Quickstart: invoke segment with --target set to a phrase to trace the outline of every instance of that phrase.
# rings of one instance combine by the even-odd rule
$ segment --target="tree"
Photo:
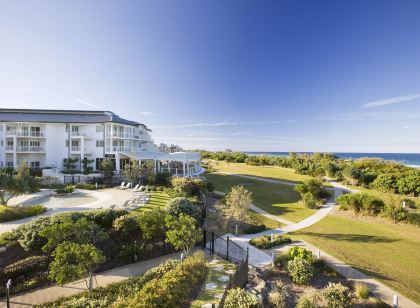
[[[111,160],[109,159],[104,159],[100,164],[100,170],[102,171],[102,175],[105,181],[107,182],[111,181],[113,176],[114,166]]]
[[[168,210],[169,214],[173,216],[178,217],[181,213],[184,214],[195,217],[197,216],[199,211],[196,205],[191,204],[191,203],[187,198],[183,197],[177,197],[170,200],[169,199],[168,206]]]
[[[155,165],[154,161],[147,161],[143,167],[142,172],[148,184],[152,184],[155,182],[156,178]]]
[[[41,248],[45,252],[52,252],[60,243],[67,241],[82,244],[96,243],[98,241],[106,239],[109,236],[95,222],[87,220],[86,218],[81,218],[74,222],[70,217],[65,217],[62,222],[50,225],[40,231],[41,236],[47,239],[47,243]]]
[[[3,171],[0,172],[0,203],[3,205],[7,205],[7,202],[13,197],[32,192],[37,190],[38,186],[38,183],[30,174],[29,168],[26,161],[22,161],[17,170],[17,175],[13,177],[12,175]]]
[[[404,194],[415,196],[419,196],[420,194],[420,172],[413,172],[409,174],[406,174],[399,179],[396,184],[399,193]]]
[[[229,193],[226,198],[226,203],[229,208],[229,211],[234,218],[238,221],[240,225],[244,222],[247,216],[250,207],[252,203],[252,193],[247,190],[243,187],[238,185],[233,187]]]
[[[83,171],[85,174],[89,174],[93,169],[91,165],[92,164],[94,160],[93,159],[89,159],[85,157],[82,161]]]
[[[362,182],[363,178],[363,170],[353,166],[348,166],[343,170],[342,175],[346,181],[352,185],[358,185]]]
[[[148,241],[155,240],[163,240],[165,236],[166,227],[165,226],[165,221],[166,213],[157,207],[156,209],[141,212],[139,216],[138,215],[138,220],[144,240]]]
[[[71,171],[75,169],[76,167],[76,165],[74,165],[78,162],[78,158],[64,158],[63,161],[63,165],[65,170],[66,168],[66,171]]]
[[[142,175],[142,169],[139,163],[136,159],[130,159],[130,162],[124,166],[124,171],[123,169],[122,174],[125,180],[132,183],[137,182]]]
[[[127,242],[131,239],[136,239],[140,238],[140,227],[138,222],[135,218],[134,216],[127,214],[128,215],[121,216],[117,218],[113,221],[113,226],[111,227],[121,241]]]
[[[307,207],[312,208],[316,208],[319,203],[321,203],[322,199],[326,194],[326,192],[323,188],[322,181],[318,179],[312,179],[305,180],[303,183],[295,185],[295,191],[299,192],[301,195],[303,202]]]
[[[178,218],[168,215],[165,220],[167,229],[166,234],[166,242],[171,244],[178,250],[183,250],[187,256],[189,252],[202,237],[201,229],[197,227],[197,221],[192,217],[184,214],[180,214]]]
[[[50,279],[54,280],[60,285],[73,281],[82,277],[84,277],[90,293],[92,290],[92,283],[93,271],[101,264],[105,261],[105,258],[100,250],[91,244],[79,244],[67,242],[60,243],[52,254],[53,260],[49,266],[49,275]],[[89,280],[86,280],[88,275]]]

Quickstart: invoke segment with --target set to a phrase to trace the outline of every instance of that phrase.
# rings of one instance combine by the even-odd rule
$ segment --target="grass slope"
[[[344,262],[381,281],[385,284],[420,303],[420,263],[419,253],[420,241],[420,232],[418,227],[402,224],[397,225],[373,219],[363,219],[338,212],[328,216],[311,227],[298,231],[291,235],[296,239],[303,239],[332,255]]]
[[[0,222],[4,222],[13,221],[42,214],[47,210],[41,205],[23,206],[25,207],[8,206],[0,205]]]
[[[214,184],[216,190],[224,192],[229,192],[232,186],[238,185],[242,185],[247,189],[253,193],[252,197],[255,205],[263,209],[269,213],[293,222],[297,222],[315,213],[315,211],[307,208],[302,204],[298,202],[300,197],[298,193],[294,191],[293,186],[274,183],[270,183],[252,179],[247,179],[231,175],[219,174],[205,174],[206,179]]]
[[[139,212],[144,210],[147,209],[161,208],[165,207],[170,199],[170,197],[165,193],[161,191],[154,191],[150,193],[151,197],[149,202],[143,206],[134,210],[133,212]]]

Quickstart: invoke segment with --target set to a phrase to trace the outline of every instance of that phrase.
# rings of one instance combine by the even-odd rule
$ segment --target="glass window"
[[[96,143],[96,147],[104,147],[104,141],[102,140],[97,140]]]

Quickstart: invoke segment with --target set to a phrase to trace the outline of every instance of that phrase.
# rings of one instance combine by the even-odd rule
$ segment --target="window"
[[[38,161],[34,162],[30,162],[30,167],[33,168],[39,168],[40,166],[40,162]]]
[[[96,125],[96,132],[103,132],[103,126],[101,125]]]
[[[0,146],[3,147],[3,140],[0,141]]]
[[[69,145],[69,140],[66,140],[66,147],[70,146]]]
[[[78,133],[79,129],[79,127],[77,126],[72,126],[72,132],[77,133]]]
[[[10,167],[13,168],[13,162],[8,161],[7,163],[6,161],[6,167]]]
[[[102,140],[97,140],[96,143],[96,147],[104,147],[104,141]]]
[[[65,128],[65,130],[68,134],[69,129],[69,125],[66,125]]]

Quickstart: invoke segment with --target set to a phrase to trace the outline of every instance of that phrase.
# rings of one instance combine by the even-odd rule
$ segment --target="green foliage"
[[[0,222],[5,222],[17,220],[42,214],[47,210],[42,205],[20,206],[8,206],[0,205]]]
[[[224,306],[222,307],[227,308],[259,308],[262,306],[261,305],[258,301],[258,300],[253,294],[249,293],[243,289],[239,288],[235,288],[229,290],[225,299]]]
[[[244,229],[243,233],[246,234],[253,234],[262,232],[266,230],[268,228],[263,224],[259,224],[261,225],[252,225]]]
[[[321,292],[316,289],[310,288],[312,289],[307,290],[299,299],[296,305],[296,308],[316,308],[325,307],[325,304],[324,299]]]
[[[137,219],[139,223],[144,240],[149,241],[154,240],[156,241],[165,239],[165,234],[166,230],[165,221],[166,214],[162,209],[156,208],[149,211],[145,211],[141,212]]]
[[[146,161],[146,162],[142,167],[142,176],[143,174],[146,181],[148,184],[152,184],[155,183],[156,177],[155,169],[155,165],[154,161]]]
[[[74,171],[76,167],[76,163],[80,160],[77,158],[67,158],[63,159],[63,165],[65,170],[68,171]]]
[[[128,214],[127,215],[121,216],[117,218],[113,221],[113,230],[119,239],[125,242],[126,242],[132,239],[139,239],[140,237],[140,232],[141,230],[138,221],[132,216]]]
[[[101,161],[99,168],[101,172],[105,182],[107,182],[111,181],[113,176],[114,166],[111,159],[105,159]]]
[[[73,281],[92,273],[99,265],[105,261],[105,259],[100,250],[90,244],[80,244],[64,242],[57,246],[52,255],[54,259],[50,264],[49,269],[49,277],[60,285]]]
[[[364,193],[358,193],[354,194],[346,194],[339,197],[336,200],[341,210],[351,210],[355,213],[361,213],[367,215],[376,215],[382,212],[385,206],[383,201],[368,194]]]
[[[322,295],[328,307],[332,307],[341,308],[350,307],[353,300],[352,295],[349,289],[345,286],[344,286],[340,283],[329,283],[327,287],[325,287],[322,291]]]
[[[60,244],[66,241],[82,244],[92,244],[105,239],[108,237],[107,233],[101,230],[100,226],[95,223],[95,222],[82,218],[74,222],[71,218],[66,217],[59,223],[53,224],[42,229],[39,234],[47,240],[47,243],[41,248],[45,252],[51,252]]]
[[[95,288],[90,294],[84,292],[68,297],[59,299],[53,302],[41,305],[44,308],[83,308],[87,307],[92,308],[109,308],[116,302],[119,300],[123,300],[128,297],[138,292],[145,284],[153,279],[159,279],[167,272],[175,268],[179,264],[179,260],[167,260],[158,266],[151,269],[142,276],[131,277],[131,278],[116,283],[112,283],[104,287]]]
[[[95,184],[89,183],[77,183],[74,188],[86,190],[91,190],[102,189],[106,187],[105,185],[101,185],[99,184],[96,186]]]
[[[46,244],[47,241],[48,240],[40,235],[40,231],[46,227],[51,225],[53,223],[51,217],[40,217],[26,224],[21,225],[15,230],[16,238],[19,243],[24,250],[29,251],[40,251],[42,247]]]
[[[205,279],[206,271],[206,261],[203,253],[199,252],[187,258],[182,262],[177,264],[175,268],[168,271],[162,277],[153,279],[145,284],[139,291],[133,294],[130,298],[121,300],[115,304],[115,307],[150,308],[163,308],[182,307],[183,303],[187,300],[194,286]]]
[[[99,210],[95,210],[82,213],[88,219],[93,221],[101,227],[107,229],[111,229],[113,225],[114,220],[120,217],[128,214],[128,211],[127,211],[123,209],[103,209]]]
[[[123,178],[127,181],[130,182],[134,183],[138,181],[143,174],[143,171],[141,166],[137,160],[135,159],[130,159],[130,162],[124,166],[122,173]]]
[[[294,282],[298,284],[309,284],[313,276],[314,272],[311,262],[301,258],[297,257],[287,262],[287,268],[290,276],[293,281]]]
[[[66,194],[73,193],[75,190],[76,186],[72,185],[68,185],[63,188],[55,189],[55,192],[58,194]]]
[[[0,234],[0,247],[5,247],[9,248],[18,245],[18,243],[16,239],[16,233],[14,232],[5,232]]]
[[[405,206],[411,209],[417,209],[417,205],[415,201],[414,201],[410,199],[406,198],[402,200],[403,202],[404,204],[405,202]]]
[[[171,174],[167,172],[157,172],[155,178],[155,182],[157,185],[161,185],[166,187],[170,187],[169,186],[171,182]]]
[[[280,269],[287,269],[287,264],[289,260],[289,256],[281,253],[279,253],[275,256],[274,261],[274,266]]]
[[[225,202],[228,207],[229,213],[238,221],[240,225],[244,222],[248,214],[248,211],[252,203],[252,192],[248,191],[243,186],[237,185],[239,186],[233,186],[231,190],[226,197],[226,202]]]
[[[170,199],[168,202],[168,211],[170,215],[177,217],[181,214],[183,214],[191,216],[197,218],[200,213],[200,209],[195,205],[190,202],[187,198],[183,197],[175,197],[177,198]]]
[[[181,213],[178,218],[171,216],[167,216],[165,220],[167,229],[166,234],[166,242],[174,246],[178,250],[183,250],[187,255],[189,252],[202,237],[201,229],[197,227],[197,221],[192,217]]]
[[[392,174],[381,174],[376,177],[376,178],[372,183],[371,185],[372,187],[384,192],[390,192],[395,193],[396,191],[396,187],[397,179],[396,175]]]
[[[296,259],[296,258],[305,260],[309,262],[310,263],[312,263],[313,260],[311,251],[304,249],[306,248],[295,246],[297,247],[293,247],[289,248],[288,253],[289,260],[293,260]]]
[[[94,161],[93,159],[89,159],[85,157],[84,158],[81,162],[83,167],[83,172],[84,174],[88,174],[93,171],[93,167],[91,165]]]
[[[403,194],[415,196],[419,196],[420,194],[420,171],[415,171],[407,173],[405,175],[400,177],[397,182],[396,186],[398,193]]]
[[[190,197],[199,196],[200,193],[206,193],[206,181],[200,178],[172,177],[171,179],[171,183],[173,194],[173,196],[182,197]]]
[[[323,203],[323,199],[326,195],[326,191],[323,188],[322,181],[318,179],[313,178],[304,181],[303,183],[295,185],[295,191],[299,192],[305,205],[309,208],[316,208],[319,204]]]
[[[273,291],[269,293],[269,302],[273,308],[287,308],[287,304],[286,299],[285,292],[275,292]]]
[[[273,240],[271,240],[271,235],[265,235],[255,238],[252,239],[248,242],[252,245],[260,249],[266,249],[286,243],[290,243],[291,241],[290,237],[284,236],[280,234],[274,234],[273,236]]]
[[[4,268],[3,272],[7,277],[8,279],[12,279],[19,276],[24,275],[31,278],[31,275],[35,275],[45,268],[44,266],[47,262],[48,258],[47,256],[32,256],[8,265]]]

